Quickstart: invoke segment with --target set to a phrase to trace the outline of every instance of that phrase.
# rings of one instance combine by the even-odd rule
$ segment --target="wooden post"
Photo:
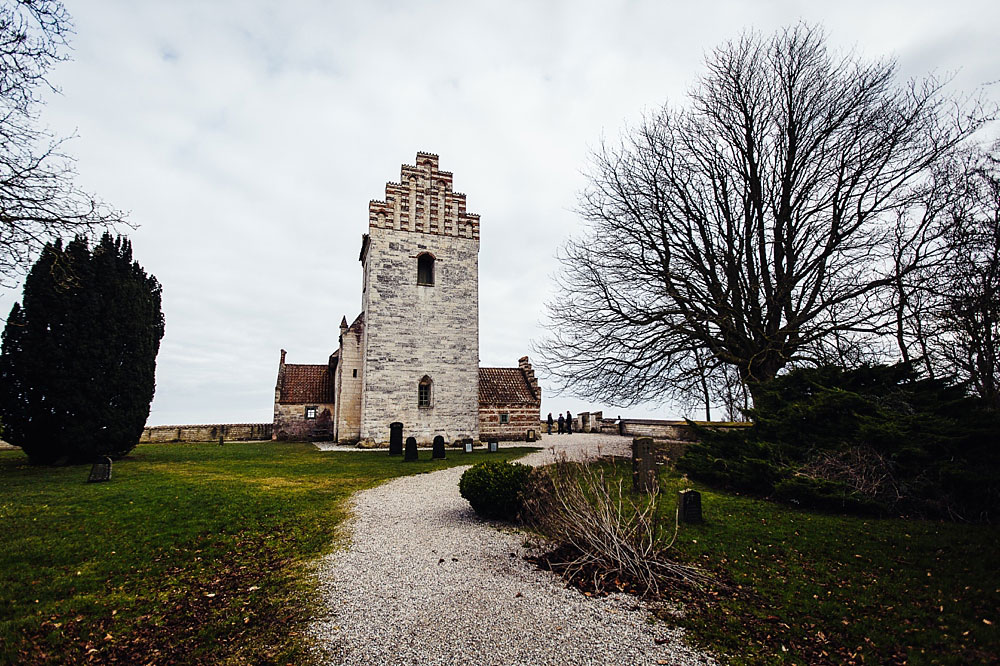
[[[650,493],[656,490],[656,462],[655,451],[652,438],[648,437],[633,438],[632,447],[633,479],[633,487],[636,492]]]

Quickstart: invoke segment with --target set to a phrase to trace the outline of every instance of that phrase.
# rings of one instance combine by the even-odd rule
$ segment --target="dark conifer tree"
[[[14,304],[5,328],[0,363],[0,416],[5,440],[23,449],[34,464],[61,464],[91,461],[97,455],[124,456],[136,446],[148,416],[155,385],[155,360],[164,330],[160,283],[133,260],[130,241],[105,234],[92,251],[84,238],[77,238],[64,247],[60,242],[47,245],[26,279],[22,305]]]

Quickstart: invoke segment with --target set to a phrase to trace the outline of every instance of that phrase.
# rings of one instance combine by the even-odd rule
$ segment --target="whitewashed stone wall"
[[[439,171],[436,155],[418,153],[416,166],[403,165],[400,182],[386,185],[386,200],[370,202],[369,237],[364,252],[364,334],[362,340],[364,367],[361,413],[361,439],[381,444],[388,443],[390,422],[397,421],[404,423],[404,437],[413,436],[424,444],[440,434],[449,442],[462,438],[479,439],[478,398],[478,280],[479,217],[465,211],[465,196],[451,191],[452,174]],[[434,256],[434,286],[417,285],[417,256],[426,252]],[[418,384],[426,374],[433,381],[431,407],[418,407]]]
[[[439,433],[449,442],[465,437],[478,438],[478,239],[433,236],[398,230],[372,229],[366,268],[370,273],[366,292],[364,344],[365,363],[361,437],[379,443],[388,442],[390,421],[403,422],[405,436],[414,436],[420,441],[430,441]],[[427,251],[435,255],[435,285],[417,285],[417,254]],[[418,408],[418,385],[426,374],[432,381],[431,408]]]
[[[352,443],[360,440],[361,426],[361,390],[364,372],[362,354],[363,324],[359,322],[350,328],[342,328],[340,338],[339,357],[335,380],[335,395],[337,396],[335,420],[337,441],[344,443]]]

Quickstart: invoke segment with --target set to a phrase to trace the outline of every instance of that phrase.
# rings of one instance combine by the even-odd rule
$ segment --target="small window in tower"
[[[358,371],[355,367],[355,369],[353,369],[353,376],[355,379],[358,375]]]
[[[317,419],[317,407],[313,406],[309,406],[305,408],[305,419]]]
[[[432,380],[426,375],[420,382],[418,388],[418,408],[430,408],[432,403]]]
[[[434,286],[434,267],[435,259],[430,253],[422,253],[417,258],[417,285]]]
[[[500,423],[503,424],[508,424],[509,422],[509,414],[507,413],[500,413],[499,418],[500,416]]]

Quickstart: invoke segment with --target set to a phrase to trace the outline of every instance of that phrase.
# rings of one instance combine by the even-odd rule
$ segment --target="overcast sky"
[[[541,336],[557,246],[582,229],[574,208],[591,146],[665,103],[683,105],[710,49],[750,28],[768,33],[801,19],[824,24],[833,47],[897,60],[904,76],[954,73],[953,91],[970,92],[1000,77],[1000,1],[787,2],[324,2],[87,0],[67,3],[76,25],[73,61],[59,64],[52,78],[62,93],[51,97],[42,118],[56,133],[77,133],[67,150],[78,159],[79,184],[130,214],[135,257],[163,285],[166,334],[160,350],[150,424],[270,422],[279,350],[285,348],[291,363],[322,363],[336,347],[341,316],[354,319],[361,307],[360,237],[367,229],[367,206],[420,150],[440,154],[441,169],[454,172],[454,189],[467,194],[468,210],[480,214],[480,354],[482,366],[513,366]],[[603,408],[612,415],[678,417],[671,405],[624,409],[546,392],[542,412]],[[7,312],[20,291],[0,292],[0,311]]]

